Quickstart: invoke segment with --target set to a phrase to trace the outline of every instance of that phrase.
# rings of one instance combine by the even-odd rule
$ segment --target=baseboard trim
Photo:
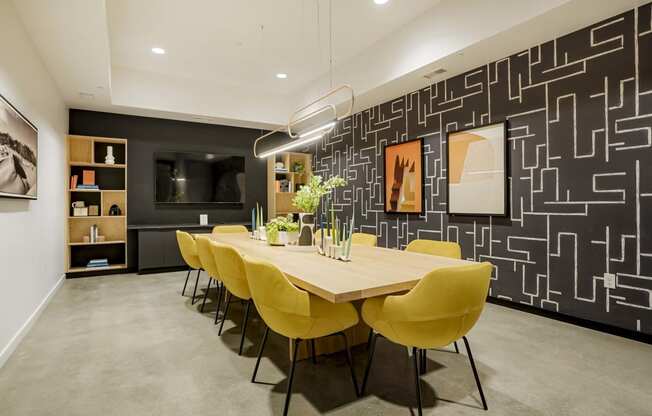
[[[63,274],[29,317],[14,335],[9,342],[0,352],[0,368],[2,368],[23,339],[27,334],[50,301],[62,285],[65,280],[65,274]]]
[[[647,344],[652,344],[652,335],[589,320],[567,315],[557,312],[538,308],[530,305],[526,305],[499,298],[491,297],[487,297],[487,302],[490,303],[552,319],[593,330],[630,339]]]

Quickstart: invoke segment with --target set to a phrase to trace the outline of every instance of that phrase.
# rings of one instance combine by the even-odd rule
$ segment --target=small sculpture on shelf
[[[115,163],[115,159],[113,153],[113,147],[111,146],[107,146],[107,153],[105,159],[105,164],[110,165],[114,165]]]
[[[117,204],[112,204],[109,210],[109,216],[121,216],[122,214],[122,212],[120,208]]]

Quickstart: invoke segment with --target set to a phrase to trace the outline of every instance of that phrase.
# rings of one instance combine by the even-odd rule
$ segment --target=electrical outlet
[[[604,287],[607,288],[612,289],[616,289],[616,275],[612,273],[605,273],[604,276]]]

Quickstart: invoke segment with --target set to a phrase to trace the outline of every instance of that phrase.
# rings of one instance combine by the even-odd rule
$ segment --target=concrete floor
[[[203,316],[180,292],[186,274],[182,272],[143,276],[123,275],[67,280],[25,339],[0,372],[0,415],[103,415],[265,415],[282,413],[288,367],[287,340],[271,334],[258,376],[259,384],[249,383],[262,330],[259,320],[253,319],[242,358],[237,355],[242,309],[235,303],[221,338],[214,324],[214,293]],[[588,330],[489,304],[480,321],[469,336],[489,405],[489,412],[483,412],[466,355],[445,351],[430,351],[428,372],[422,379],[425,415],[652,415],[652,346]],[[411,369],[406,350],[381,339],[378,344],[366,397],[356,399],[342,353],[319,358],[317,366],[303,360],[297,366],[290,414],[384,415],[416,415]],[[358,374],[362,374],[367,356],[364,346],[353,351]],[[203,277],[199,287],[207,284]]]

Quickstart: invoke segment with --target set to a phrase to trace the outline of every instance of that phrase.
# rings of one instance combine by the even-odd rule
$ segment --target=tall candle
[[[329,209],[330,209],[329,205],[330,200],[328,198],[325,205],[326,223],[329,237],[330,235],[330,227],[331,229],[330,220],[330,213]]]
[[[323,213],[320,213],[320,229],[321,237],[320,244],[321,250],[323,253],[324,247],[324,230],[323,217]]]

